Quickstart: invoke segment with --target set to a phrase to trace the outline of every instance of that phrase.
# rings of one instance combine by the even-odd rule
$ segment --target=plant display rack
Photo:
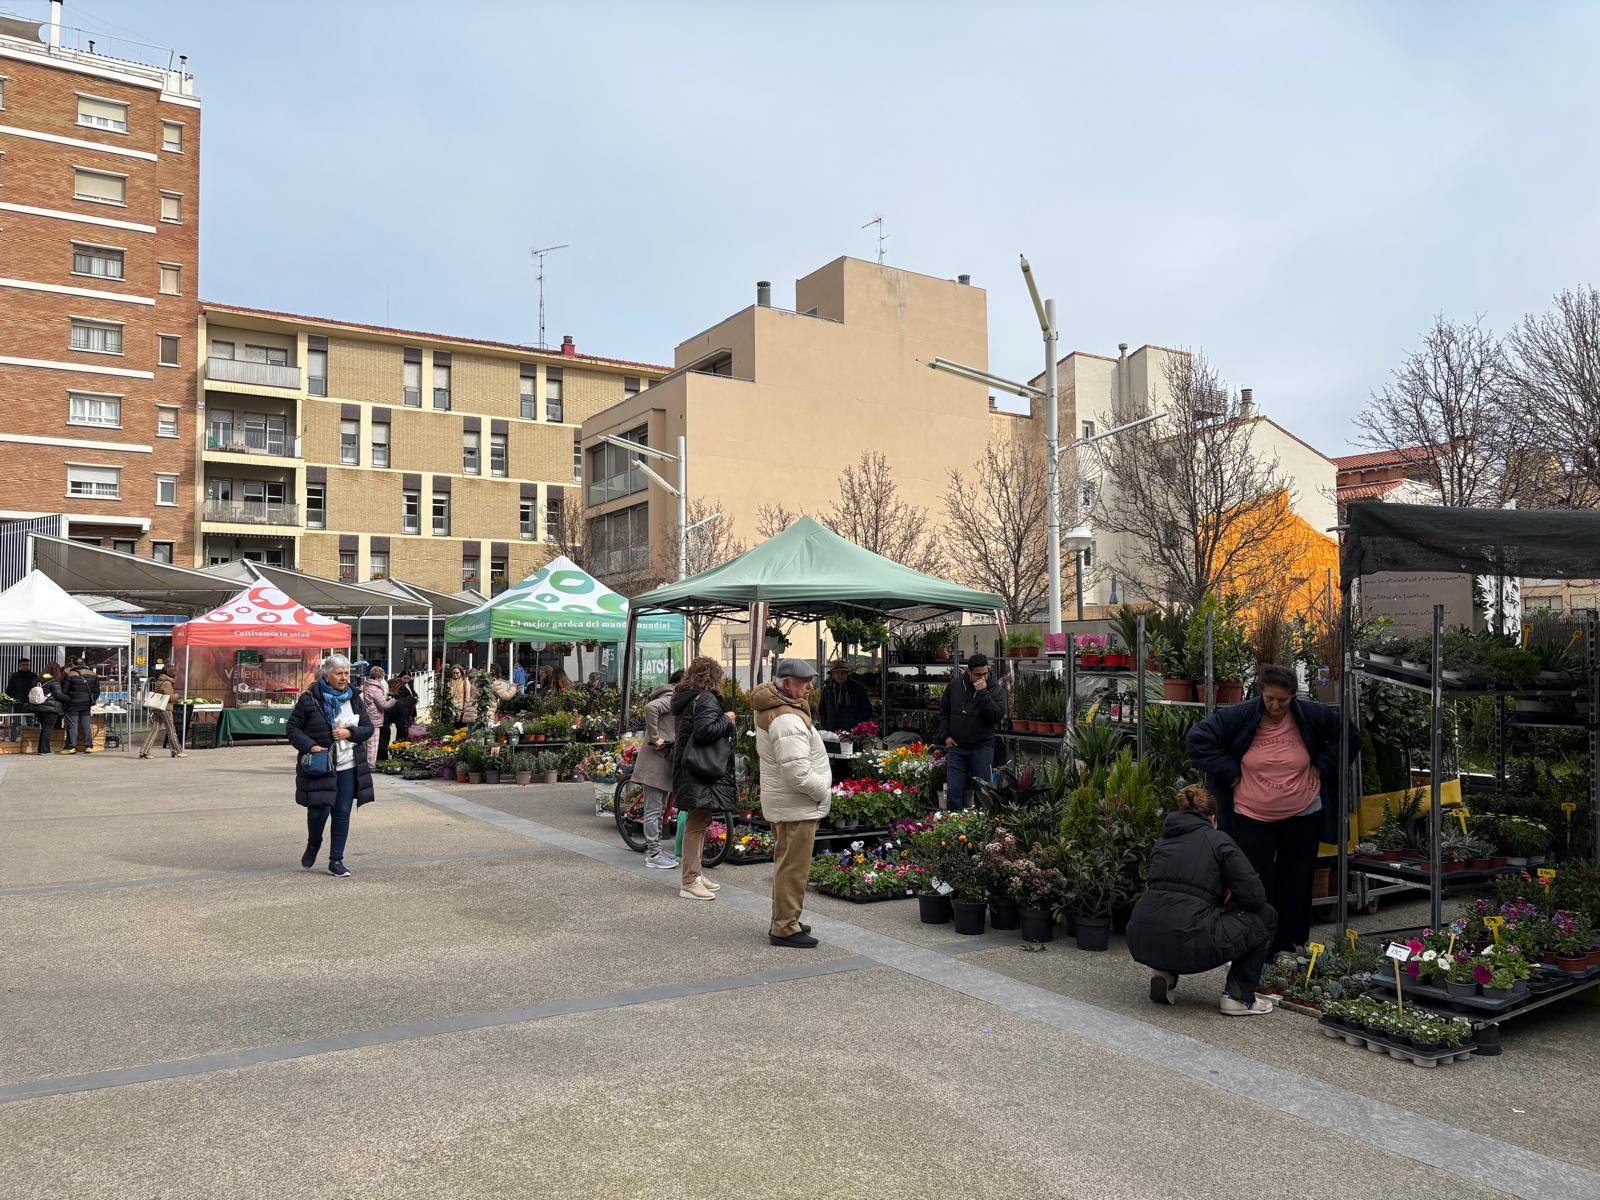
[[[1318,1028],[1324,1036],[1337,1040],[1341,1039],[1351,1046],[1362,1047],[1376,1053],[1386,1053],[1395,1060],[1408,1061],[1419,1067],[1430,1068],[1449,1063],[1469,1060],[1478,1049],[1476,1041],[1468,1041],[1459,1046],[1435,1051],[1424,1051],[1363,1030],[1356,1030],[1325,1016],[1318,1019]]]

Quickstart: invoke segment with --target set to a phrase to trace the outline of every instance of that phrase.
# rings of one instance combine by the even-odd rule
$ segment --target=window
[[[287,349],[283,347],[245,344],[243,361],[282,366],[288,366],[289,353]]]
[[[342,464],[359,465],[359,420],[342,420],[340,426],[340,460]]]
[[[159,506],[177,506],[178,476],[170,474],[157,474],[155,478],[156,482],[156,499],[155,503]]]
[[[582,482],[582,440],[580,427],[573,430],[573,482]]]
[[[158,363],[162,366],[179,367],[179,337],[174,335],[158,335]]]
[[[416,534],[420,532],[420,493],[413,491],[402,492],[402,532]]]
[[[591,505],[646,491],[648,479],[636,464],[636,455],[621,447],[605,441],[589,451],[589,483],[588,501]],[[648,428],[641,424],[621,435],[624,440],[641,445],[647,445]]]
[[[564,494],[558,490],[547,496],[545,510],[546,532],[546,540],[552,540],[558,536],[562,528],[564,517]]]
[[[326,500],[324,484],[308,484],[306,488],[306,505],[305,518],[307,528],[324,529],[326,521]]]
[[[532,499],[522,499],[520,503],[519,516],[519,531],[521,538],[530,540],[535,538],[537,534],[536,523],[536,501]]]
[[[441,356],[436,354],[433,369],[433,408],[437,410],[449,410],[451,406],[451,367],[449,361],[440,362]]]
[[[4,77],[0,77],[0,110],[4,110],[4,99],[5,85],[6,81]]]
[[[546,374],[546,420],[553,422],[560,422],[564,421],[563,390],[563,372],[561,368],[548,368]]]
[[[156,409],[157,417],[157,437],[178,437],[179,408],[172,406],[158,405]]]
[[[128,108],[126,103],[78,95],[77,125],[126,133]]]
[[[119,280],[124,278],[124,252],[119,249],[74,243],[72,274]]]
[[[233,481],[229,479],[217,478],[207,478],[206,483],[206,499],[210,501],[231,502]]]
[[[158,562],[172,565],[174,544],[169,541],[161,542],[152,542],[152,560]]]
[[[1092,421],[1082,421],[1082,432],[1081,436],[1085,439],[1091,438],[1095,436],[1095,423]]]
[[[181,223],[181,198],[180,194],[163,191],[160,195],[160,220],[165,223]]]
[[[372,427],[372,446],[371,465],[375,467],[382,467],[387,468],[390,464],[390,425],[386,422],[373,422]]]
[[[464,556],[462,560],[462,588],[476,588],[478,581],[480,560],[478,556]]]
[[[327,375],[328,353],[326,349],[311,348],[307,352],[307,385],[309,394],[315,396],[327,396]]]
[[[69,392],[69,424],[113,428],[120,428],[120,396],[89,393]]]
[[[67,492],[68,496],[110,499],[120,499],[120,469],[112,467],[71,465],[67,464],[68,485]]]
[[[506,558],[500,557],[495,557],[490,559],[490,581],[491,587],[502,587],[507,583],[508,569],[508,562]]]
[[[70,347],[75,350],[121,355],[123,351],[123,326],[119,323],[103,323],[73,318],[71,322]]]
[[[624,377],[624,397],[636,395],[640,390],[641,382],[639,377]]]
[[[1573,610],[1592,609],[1596,607],[1596,596],[1593,594],[1579,594],[1572,597],[1571,607]]]
[[[181,295],[181,266],[174,264],[160,263],[159,289],[162,294],[171,295]]]
[[[357,550],[340,550],[339,555],[338,579],[342,581],[353,582],[356,574]]]
[[[388,552],[372,551],[370,556],[369,579],[384,579],[388,577],[390,556]]]
[[[490,475],[504,477],[508,472],[507,436],[503,434],[491,434],[490,441]]]
[[[650,555],[649,503],[639,503],[626,509],[604,515],[588,522],[587,535],[589,558],[586,564],[595,575],[610,575],[642,568],[648,563]]]
[[[432,530],[435,536],[448,536],[450,532],[450,493],[435,491],[432,497]]]
[[[182,124],[166,121],[162,121],[162,149],[167,152],[182,153],[184,128]]]
[[[537,369],[534,365],[524,364],[520,367],[519,388],[520,416],[525,419],[537,419]]]
[[[403,402],[407,407],[421,407],[421,370],[420,351],[407,350],[403,370]]]
[[[479,474],[480,433],[476,431],[466,431],[464,435],[463,448],[463,473],[471,475]]]
[[[74,198],[91,202],[125,206],[126,176],[75,168],[74,173]]]
[[[235,347],[234,342],[214,339],[210,342],[209,357],[227,360],[233,360],[235,356]]]
[[[136,540],[130,539],[113,539],[111,547],[114,551],[127,554],[134,554],[136,551]]]

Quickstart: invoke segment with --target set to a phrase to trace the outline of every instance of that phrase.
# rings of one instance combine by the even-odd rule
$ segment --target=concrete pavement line
[[[242,811],[282,810],[282,803],[274,803],[167,810],[145,810],[89,813],[63,813],[28,815],[16,815],[0,811],[0,818],[11,824],[33,821],[68,821],[77,822],[96,819],[160,816],[189,816]]]
[[[194,874],[147,877],[125,880],[85,881],[5,889],[0,889],[0,899],[65,894],[91,893],[170,884],[216,882],[282,875],[300,876],[308,873],[296,864],[291,865]],[[498,850],[466,851],[449,854],[433,854],[352,862],[355,867],[363,870],[460,861],[473,861],[503,857],[524,858],[543,853],[540,848],[503,848]],[[316,875],[325,871],[320,867],[308,874]]]
[[[1097,1044],[1371,1146],[1475,1182],[1486,1181],[1521,1200],[1600,1200],[1600,1173],[1522,1148],[1201,1041],[962,961],[948,950],[922,947],[831,917],[807,914],[815,935],[852,953]],[[411,782],[403,789],[424,801],[625,870],[676,887],[676,874],[645,869],[639,856],[620,845],[610,846]],[[716,903],[765,920],[770,916],[769,897],[725,882]]]
[[[845,958],[731,976],[638,988],[607,994],[558,1000],[520,1008],[461,1015],[381,1028],[354,1031],[300,1042],[222,1052],[185,1059],[0,1086],[0,1105],[61,1095],[206,1074],[324,1054],[620,1008],[873,969],[878,965],[858,955]]]

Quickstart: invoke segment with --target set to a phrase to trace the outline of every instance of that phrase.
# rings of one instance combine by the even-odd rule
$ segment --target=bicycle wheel
[[[614,799],[614,813],[618,831],[624,842],[632,851],[643,853],[646,849],[643,826],[644,806],[645,801],[643,787],[629,779],[623,779],[618,783]]]
[[[726,859],[734,834],[731,820],[719,817],[717,822],[725,826],[724,836],[716,843],[707,838],[704,847],[701,861],[703,867],[714,867],[719,865]]]

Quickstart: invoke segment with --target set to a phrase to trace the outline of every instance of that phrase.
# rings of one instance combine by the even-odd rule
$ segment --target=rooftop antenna
[[[559,244],[529,251],[538,263],[537,276],[539,295],[538,334],[538,348],[547,349],[545,333],[545,298],[544,294],[545,258],[548,254],[560,249],[569,248],[569,244]]]
[[[888,238],[883,231],[883,216],[880,212],[860,228],[864,229],[876,225],[877,227],[878,255],[877,260],[880,265],[884,264],[885,250],[884,244]]]

